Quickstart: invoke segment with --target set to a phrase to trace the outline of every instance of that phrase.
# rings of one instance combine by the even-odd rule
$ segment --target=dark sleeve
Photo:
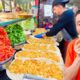
[[[49,30],[46,34],[46,36],[54,36],[55,35],[64,28],[65,28],[66,23],[67,25],[68,20],[66,15],[62,15],[58,21],[50,30],[50,32]]]

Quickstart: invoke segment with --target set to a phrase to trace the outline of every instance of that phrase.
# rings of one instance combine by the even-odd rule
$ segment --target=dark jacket
[[[46,34],[46,36],[53,36],[57,34],[57,33],[63,29],[65,29],[69,34],[72,38],[72,39],[77,37],[76,24],[75,26],[74,16],[74,12],[72,10],[68,10],[64,12],[60,17],[58,21],[50,30],[50,32],[49,30]]]

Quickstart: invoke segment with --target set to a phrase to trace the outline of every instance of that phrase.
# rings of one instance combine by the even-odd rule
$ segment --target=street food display
[[[29,74],[33,75],[37,77],[38,76],[43,78],[44,80],[46,78],[47,79],[51,78],[52,79],[62,80],[63,76],[63,73],[59,66],[55,63],[50,63],[46,61],[40,60],[27,60],[23,61],[19,59],[15,59],[9,67],[9,69],[8,69],[10,74],[12,75],[13,74],[14,75],[19,74],[18,78],[21,74]]]

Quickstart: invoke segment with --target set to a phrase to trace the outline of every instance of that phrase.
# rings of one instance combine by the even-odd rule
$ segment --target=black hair
[[[58,2],[60,3],[53,2],[52,5],[52,7],[59,5],[60,5],[64,7],[65,7],[66,4],[64,3]]]
[[[75,17],[76,16],[79,14],[80,14],[80,8],[76,13]]]
[[[52,7],[59,5],[62,5],[64,8],[66,4],[70,2],[70,0],[54,0],[52,4]]]

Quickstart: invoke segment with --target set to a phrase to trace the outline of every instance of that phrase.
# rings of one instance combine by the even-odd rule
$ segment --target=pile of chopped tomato
[[[0,27],[0,62],[4,61],[11,57],[12,57],[13,53],[14,55],[15,50],[12,48],[11,43],[5,30],[3,29],[5,28]]]

